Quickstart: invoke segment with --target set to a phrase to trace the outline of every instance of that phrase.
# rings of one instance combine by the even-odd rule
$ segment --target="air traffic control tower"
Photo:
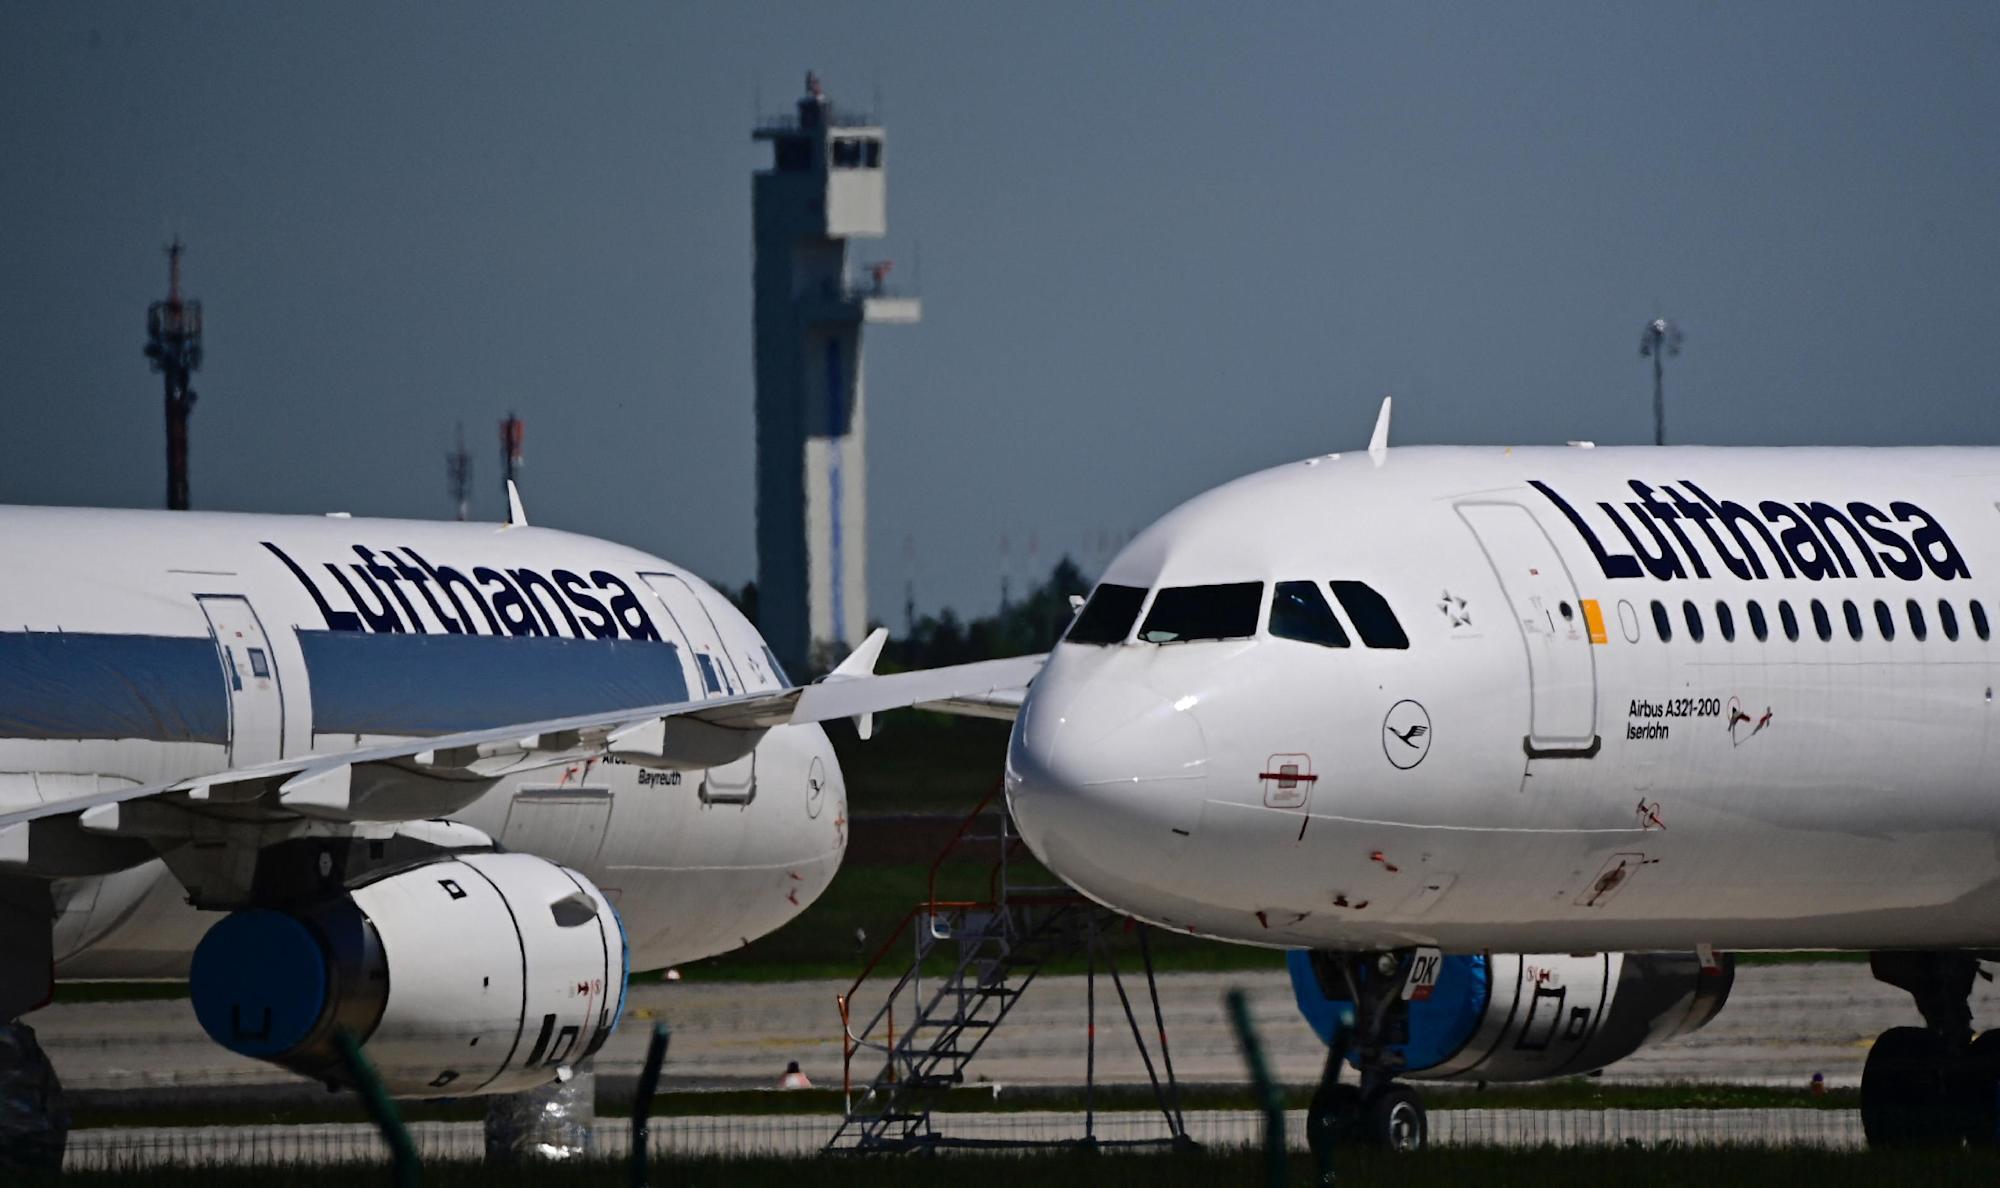
[[[861,641],[867,629],[865,422],[862,374],[862,328],[868,323],[912,323],[920,320],[920,301],[889,289],[887,262],[856,269],[848,256],[848,240],[886,234],[885,134],[873,117],[836,107],[810,73],[795,114],[764,121],[752,135],[774,147],[771,167],[755,174],[753,184],[757,461],[756,516],[760,628],[783,662],[799,674],[817,657]]]

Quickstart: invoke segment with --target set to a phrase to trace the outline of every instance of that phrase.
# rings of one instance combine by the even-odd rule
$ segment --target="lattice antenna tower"
[[[169,291],[166,300],[153,302],[148,309],[146,355],[154,371],[163,375],[167,450],[167,507],[171,510],[188,510],[190,503],[188,468],[189,417],[197,396],[189,381],[203,361],[201,302],[182,298],[179,260],[186,248],[177,235],[165,250],[169,260]]]

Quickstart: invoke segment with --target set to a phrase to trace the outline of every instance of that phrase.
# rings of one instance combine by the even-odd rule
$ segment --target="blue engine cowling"
[[[1445,956],[1427,998],[1399,1004],[1388,1047],[1403,1076],[1432,1080],[1525,1081],[1594,1071],[1651,1044],[1697,1030],[1721,1010],[1733,981],[1733,962],[1725,955],[1705,969],[1695,954],[1614,954],[1506,954]],[[1336,991],[1308,951],[1287,954],[1297,1006],[1324,1044],[1330,1042],[1338,1019],[1352,1008],[1343,984]]]

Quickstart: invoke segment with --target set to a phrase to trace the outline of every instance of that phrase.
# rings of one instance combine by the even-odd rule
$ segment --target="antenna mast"
[[[508,487],[515,481],[518,469],[523,459],[524,424],[518,416],[511,412],[500,424],[502,452],[503,498],[512,499],[507,494]]]
[[[466,445],[461,420],[456,427],[454,449],[446,454],[446,467],[449,487],[456,511],[456,520],[468,521],[472,470],[472,457]]]
[[[166,249],[169,260],[169,293],[165,300],[152,303],[148,310],[146,356],[151,362],[152,370],[163,375],[167,450],[167,507],[171,510],[188,510],[190,503],[188,472],[188,429],[191,410],[198,397],[190,385],[191,374],[200,368],[203,356],[201,303],[182,298],[180,287],[180,259],[185,249],[178,235]]]

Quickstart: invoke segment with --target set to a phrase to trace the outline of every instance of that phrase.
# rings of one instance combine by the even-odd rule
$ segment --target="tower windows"
[[[837,137],[830,144],[830,160],[834,169],[879,169],[882,164],[882,141],[876,137]]]

